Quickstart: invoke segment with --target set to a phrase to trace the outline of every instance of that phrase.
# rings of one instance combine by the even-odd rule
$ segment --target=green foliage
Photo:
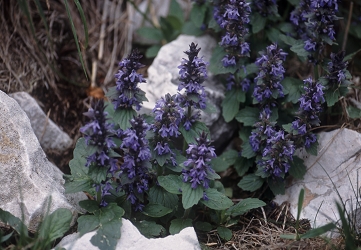
[[[221,238],[227,241],[229,241],[232,237],[232,231],[229,229],[225,227],[218,227],[217,230],[218,233]]]
[[[239,183],[238,182],[238,187],[239,187],[243,190],[252,192],[258,189],[263,185],[264,181],[261,177],[254,174],[248,174],[244,176],[243,177]]]
[[[170,234],[172,234],[173,235],[178,233],[185,228],[190,227],[192,227],[192,220],[190,219],[175,219],[171,221],[171,224],[169,230]]]
[[[261,207],[266,205],[266,203],[258,199],[254,198],[246,198],[235,205],[229,208],[226,212],[226,214],[227,214],[234,217],[237,216],[242,215],[252,209]]]

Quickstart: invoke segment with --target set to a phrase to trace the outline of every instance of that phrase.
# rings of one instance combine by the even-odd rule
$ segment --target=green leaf
[[[292,45],[290,49],[291,51],[295,52],[298,56],[302,58],[306,58],[309,54],[304,48],[304,43],[305,42],[297,40],[299,41],[298,42]]]
[[[235,205],[229,208],[226,213],[227,215],[236,216],[243,215],[243,214],[248,212],[252,209],[261,207],[266,205],[266,203],[256,198],[246,198]]]
[[[18,234],[24,237],[26,237],[28,234],[27,228],[26,226],[20,219],[13,215],[11,213],[0,208],[0,221],[7,225],[10,225],[14,230],[18,232]]]
[[[186,21],[188,22],[185,22],[182,28],[182,34],[184,34],[194,36],[199,36],[203,34],[204,32],[203,30],[196,26],[190,21]]]
[[[39,231],[39,237],[44,241],[48,242],[48,244],[57,239],[58,238],[62,237],[70,228],[70,224],[72,220],[72,214],[70,210],[63,208],[59,208],[56,210],[51,214],[45,217],[41,224]]]
[[[163,39],[163,35],[161,30],[153,27],[140,27],[136,32],[137,34],[146,39],[158,41],[160,41]]]
[[[239,187],[243,190],[252,192],[258,189],[263,185],[264,181],[265,180],[254,174],[247,174],[249,175],[245,175],[237,185]]]
[[[300,80],[295,78],[289,77],[285,77],[281,83],[283,86],[284,90],[284,94],[287,95],[286,99],[286,103],[287,102],[297,103],[298,102],[300,97],[301,97],[301,86],[303,86],[303,82]]]
[[[145,57],[148,58],[152,58],[156,57],[158,53],[162,46],[160,45],[154,45],[150,47],[146,50]]]
[[[248,140],[248,137],[247,140],[243,141],[241,155],[246,158],[249,159],[254,158],[252,157],[256,156],[256,154],[253,150],[251,145],[250,144]]]
[[[318,152],[318,141],[314,142],[316,143],[311,144],[311,145],[309,148],[305,148],[307,153],[311,154],[312,155],[317,156]]]
[[[225,52],[223,47],[219,46],[217,46],[214,50],[212,54],[212,56],[210,60],[209,71],[216,75],[220,74],[233,73],[237,70],[237,67],[224,67],[221,61],[223,58],[227,53],[228,52]]]
[[[361,110],[357,108],[352,106],[348,106],[346,109],[349,117],[353,119],[356,119],[361,118]]]
[[[233,205],[233,202],[226,196],[222,193],[219,192],[215,189],[209,188],[205,190],[205,192],[208,198],[208,200],[201,200],[201,203],[210,208],[216,210],[223,210],[227,209]]]
[[[172,208],[171,209],[175,208],[178,204],[178,196],[175,194],[167,192],[164,188],[158,186],[154,186],[149,190],[148,199],[149,199],[149,203],[158,204],[160,204],[168,208]]]
[[[93,181],[95,183],[99,184],[103,181],[105,181],[107,175],[108,169],[104,167],[101,167],[97,165],[93,164],[92,163],[89,167],[88,175]]]
[[[217,231],[220,237],[225,240],[228,241],[232,238],[232,231],[229,229],[225,227],[217,227]]]
[[[302,179],[307,170],[305,164],[304,166],[304,161],[300,158],[296,156],[293,156],[293,160],[290,165],[289,174],[293,176],[294,178],[298,179]]]
[[[300,217],[302,210],[304,199],[304,191],[303,187],[300,191],[298,200],[298,204],[297,209],[298,207],[296,220],[297,222],[297,224],[300,219]]]
[[[212,226],[209,222],[197,221],[194,226],[196,230],[205,231],[203,232],[208,232],[212,230]]]
[[[182,22],[178,17],[171,15],[170,15],[166,17],[167,22],[169,23],[176,32],[173,34],[178,34],[178,32],[182,30],[183,23]]]
[[[168,14],[169,16],[173,16],[177,18],[178,20],[183,21],[184,19],[184,13],[181,7],[177,1],[175,0],[171,0],[169,8],[169,12]]]
[[[183,183],[183,182],[180,176],[172,175],[168,175],[166,176],[158,176],[158,179],[157,179],[160,186],[170,193],[175,194],[181,194],[182,192],[180,191],[182,187]]]
[[[154,217],[157,218],[165,216],[167,214],[171,213],[173,210],[169,208],[159,204],[147,204],[144,208],[142,213],[150,217]]]
[[[281,195],[285,194],[285,182],[282,180],[281,179],[279,180],[268,179],[268,184],[270,188],[274,195],[276,195],[281,194]]]
[[[290,4],[294,6],[298,6],[300,1],[301,0],[287,0]]]
[[[244,100],[243,101],[244,103],[245,99],[245,94],[242,90],[238,91],[230,90],[232,91],[227,91],[221,105],[222,107],[222,114],[226,122],[230,122],[235,116],[239,110],[239,105],[240,103],[239,98]],[[239,97],[239,95],[243,96],[243,98],[241,97]]]
[[[282,127],[286,132],[291,133],[293,129],[292,127],[292,123],[290,123],[282,125]]]
[[[266,22],[267,19],[259,14],[260,13],[255,12],[253,13],[252,13],[251,17],[252,33],[255,34],[264,29]]]
[[[271,27],[269,28],[267,28],[266,33],[268,39],[274,43],[279,43],[280,41],[280,35],[282,34],[278,29]]]
[[[192,227],[192,220],[190,219],[175,219],[171,221],[171,224],[169,228],[169,233],[173,235],[178,233],[185,228],[190,227]]]
[[[280,34],[279,36],[280,40],[281,40],[288,45],[292,46],[294,44],[299,42],[299,41],[290,36],[285,36],[287,35]]]
[[[335,224],[331,222],[323,226],[316,228],[310,230],[300,236],[301,239],[312,238],[318,237],[319,236],[327,232],[336,228],[336,226]]]
[[[162,226],[153,221],[147,221],[143,220],[141,221],[135,221],[133,222],[142,235],[148,238],[152,238],[156,237],[161,236],[166,233],[166,229]]]
[[[243,157],[238,157],[234,164],[234,167],[239,177],[242,177],[249,169],[253,164],[254,161],[249,159],[247,159]]]
[[[80,237],[81,236],[96,229],[99,225],[99,218],[93,215],[83,215],[79,217],[77,221],[78,223],[78,232],[80,233]]]
[[[182,188],[182,202],[184,209],[186,209],[190,208],[194,205],[198,203],[199,201],[203,196],[203,188],[200,186],[194,189],[192,188],[190,183],[183,183]]]
[[[79,206],[87,211],[91,213],[93,213],[98,210],[100,209],[99,204],[97,201],[93,200],[81,200],[83,201],[79,201]]]
[[[328,108],[329,107],[332,107],[337,101],[338,103],[338,101],[340,94],[338,89],[334,90],[330,89],[325,91],[325,99],[327,103]]]
[[[206,14],[207,9],[207,5],[203,4],[203,5],[194,4],[192,7],[190,14],[190,19],[194,26],[200,28],[204,22],[204,21]]]
[[[91,147],[87,147],[86,143],[84,138],[80,138],[77,142],[76,146],[74,150],[74,158],[69,162],[69,166],[71,171],[71,175],[64,175],[65,182],[64,187],[65,185],[65,193],[74,193],[84,191],[88,191],[92,189],[92,185],[93,183],[91,179],[88,175],[89,168],[85,167],[86,161],[87,156],[94,152]]]
[[[206,107],[203,111],[208,114],[218,113],[216,112],[218,112],[218,108],[216,106],[209,102],[206,102]]]
[[[135,110],[131,109],[125,109],[117,108],[119,109],[115,110],[113,118],[116,123],[118,124],[121,129],[126,130],[126,129],[131,127],[130,120],[134,118],[133,117],[137,116]]]
[[[224,153],[217,157],[212,159],[211,162],[212,168],[217,172],[221,172],[225,170],[229,167],[234,164],[238,157],[238,152],[234,150],[228,150],[224,152]]]
[[[237,114],[235,118],[236,118],[236,120],[244,124],[244,126],[253,126],[259,119],[259,109],[257,108],[249,107],[245,107],[245,108],[240,110]]]
[[[192,126],[189,131],[186,131],[184,127],[182,126],[179,127],[179,130],[188,144],[192,143],[196,143],[196,138],[198,138],[201,133],[204,132],[209,134],[209,130],[207,126],[202,122],[196,121],[196,122],[192,124]]]
[[[8,234],[3,236],[0,234],[0,243],[3,243],[10,239],[13,235],[14,233],[14,231],[12,231],[12,232]]]

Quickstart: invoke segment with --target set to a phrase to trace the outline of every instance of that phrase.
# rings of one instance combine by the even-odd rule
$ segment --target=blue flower
[[[225,33],[222,37],[220,44],[224,47],[227,52],[227,54],[221,61],[224,67],[230,67],[236,65],[240,57],[249,56],[250,50],[249,44],[245,40],[249,32],[248,28],[246,26],[250,21],[249,16],[251,12],[250,4],[243,0],[229,0],[224,3],[215,6],[213,15],[215,20],[219,24],[222,29],[225,29]]]
[[[145,66],[138,62],[142,56],[139,54],[138,50],[133,50],[130,55],[119,63],[120,70],[118,72],[115,76],[117,78],[115,91],[110,91],[110,94],[109,94],[115,109],[120,108],[131,108],[135,105],[136,110],[139,110],[141,106],[144,93],[138,86],[138,83],[142,83],[146,81],[141,74],[137,73],[137,70]]]
[[[328,71],[328,72],[325,77],[328,81],[327,87],[331,89],[335,89],[341,86],[346,87],[349,83],[348,79],[350,78],[349,74],[347,70],[348,62],[344,61],[345,51],[341,51],[338,53],[331,53],[330,58],[331,56],[331,61],[329,62],[327,67]]]
[[[260,52],[260,57],[256,59],[255,63],[259,68],[259,72],[255,79],[256,85],[254,89],[253,96],[259,103],[266,104],[273,102],[269,99],[274,98],[283,97],[283,86],[279,83],[283,80],[285,71],[283,64],[288,54],[281,49],[277,48],[277,44],[272,44],[267,47],[265,51]]]
[[[255,10],[254,12],[256,12],[260,14],[265,17],[270,16],[277,16],[278,14],[278,7],[276,1],[277,0],[266,0],[268,1],[260,0],[254,0],[253,3]]]
[[[184,182],[190,182],[193,189],[197,188],[200,185],[206,189],[209,187],[209,181],[215,179],[210,176],[215,172],[210,166],[210,162],[212,158],[216,157],[214,146],[210,146],[210,140],[206,138],[208,134],[202,133],[199,138],[196,139],[196,143],[190,143],[188,149],[186,150],[187,156],[187,160],[183,163],[184,167],[182,171],[183,179]]]
[[[148,165],[151,158],[151,152],[148,144],[148,140],[145,138],[146,134],[150,127],[140,115],[130,120],[131,128],[124,131],[120,148],[124,152],[123,163],[120,167],[120,181],[118,189],[122,189],[127,194],[127,198],[134,207],[135,211],[141,211],[143,207],[142,200],[141,198],[149,188],[149,182],[151,178]]]

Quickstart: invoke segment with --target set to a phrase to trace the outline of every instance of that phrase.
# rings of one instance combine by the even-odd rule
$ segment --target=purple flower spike
[[[188,149],[186,150],[187,156],[187,160],[183,163],[184,167],[182,172],[183,176],[183,182],[190,182],[193,189],[197,188],[200,184],[206,190],[209,186],[209,181],[213,179],[209,176],[215,172],[211,167],[209,162],[210,162],[212,158],[216,157],[214,146],[210,146],[210,140],[206,138],[208,134],[202,133],[199,138],[197,138],[194,144],[190,143]]]

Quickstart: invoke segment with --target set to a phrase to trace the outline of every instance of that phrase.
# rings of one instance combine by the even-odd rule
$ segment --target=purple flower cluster
[[[320,124],[319,115],[322,110],[321,104],[325,101],[323,91],[324,87],[319,83],[314,82],[311,78],[307,78],[309,79],[304,80],[304,87],[305,93],[299,98],[300,104],[298,119],[292,122],[292,129],[296,131],[296,134],[300,135],[303,141],[306,148],[309,148],[312,144],[316,142],[316,135],[309,133],[309,129]]]
[[[255,11],[253,12],[256,12],[262,15],[263,17],[272,16],[278,15],[278,7],[276,1],[277,0],[265,0],[267,1],[261,0],[257,0],[252,2],[255,7]]]
[[[214,172],[209,163],[212,158],[216,157],[214,146],[210,146],[210,141],[207,137],[207,134],[203,132],[196,140],[195,144],[190,143],[189,147],[186,151],[187,155],[187,160],[183,163],[184,167],[182,172],[183,176],[183,182],[191,182],[191,187],[194,189],[201,185],[206,189],[209,187],[209,181],[215,179],[211,177]],[[206,197],[203,198],[207,199]]]
[[[298,26],[304,23],[305,26],[301,28],[305,33],[301,38],[304,40],[304,49],[309,52],[313,54],[309,57],[310,61],[317,64],[319,59],[315,55],[320,55],[324,49],[325,43],[332,44],[335,40],[335,31],[334,27],[335,21],[339,19],[336,15],[336,12],[338,12],[338,4],[339,0],[301,0],[298,8],[294,10],[291,14],[291,20],[294,25]]]
[[[273,128],[275,124],[269,121],[271,112],[268,112],[264,110],[260,113],[259,121],[254,125],[255,129],[251,132],[251,134],[249,138],[249,142],[254,152],[260,152],[262,148],[264,148],[266,140],[270,135],[270,131],[273,131]]]
[[[180,66],[178,66],[179,70],[180,78],[180,83],[178,87],[178,91],[185,89],[184,94],[178,93],[176,100],[182,108],[183,107],[188,108],[189,111],[191,108],[200,109],[206,109],[206,93],[203,85],[202,84],[207,77],[207,71],[206,66],[209,64],[202,59],[204,58],[199,58],[198,54],[201,48],[197,48],[197,45],[192,42],[188,51],[183,52],[188,55],[188,59],[183,58]],[[193,123],[200,118],[199,112],[193,115],[188,112],[188,114],[185,118],[184,129],[189,130]]]
[[[279,97],[283,97],[283,86],[279,83],[283,80],[285,71],[283,64],[286,59],[287,53],[281,49],[277,48],[277,44],[272,44],[267,47],[265,51],[260,52],[261,57],[258,57],[255,63],[259,68],[259,72],[255,80],[256,83],[253,94],[254,97],[258,103],[269,104],[271,98],[275,99]]]
[[[120,108],[132,108],[134,105],[137,111],[140,109],[142,101],[142,95],[144,95],[143,91],[139,89],[138,84],[139,83],[145,82],[142,75],[137,73],[137,70],[145,66],[138,62],[142,56],[139,54],[138,50],[133,50],[130,55],[119,63],[120,70],[118,72],[115,76],[117,80],[116,83],[116,93],[112,94],[111,98],[115,109]]]
[[[165,98],[162,98],[156,102],[155,108],[152,110],[155,115],[155,121],[151,128],[155,132],[154,139],[156,145],[154,149],[155,153],[159,156],[169,156],[166,162],[170,161],[173,166],[176,166],[177,164],[175,160],[175,153],[170,149],[169,144],[173,137],[178,137],[180,134],[179,129],[179,125],[184,117],[184,111],[175,100],[175,96],[171,96],[170,94],[166,94]]]
[[[333,88],[341,86],[347,86],[349,83],[348,78],[349,80],[349,74],[347,70],[348,62],[344,61],[345,51],[341,51],[341,52],[334,54],[336,53],[331,53],[331,60],[328,64],[327,69],[328,69],[328,73],[325,77],[328,81],[328,86],[332,88]]]
[[[124,131],[122,139],[123,139],[122,143],[120,147],[124,153],[123,163],[120,167],[120,180],[119,188],[126,192],[127,198],[135,208],[135,211],[141,211],[144,206],[141,198],[145,191],[149,189],[150,174],[149,173],[149,161],[151,157],[151,153],[149,148],[148,141],[145,137],[147,132],[151,128],[140,115],[130,120],[131,128]]]
[[[115,131],[113,128],[113,124],[107,122],[107,112],[104,112],[105,107],[103,99],[102,100],[94,101],[88,111],[84,115],[90,118],[90,121],[84,126],[80,128],[80,132],[84,134],[87,146],[95,148],[95,152],[89,156],[87,158],[86,166],[88,167],[92,165],[103,168],[107,168],[109,173],[113,176],[118,169],[117,160],[110,156],[111,149],[117,147],[113,140],[114,136],[120,137],[122,133],[122,130]],[[101,183],[95,184],[97,190],[101,189],[103,198],[108,192],[111,187],[107,180],[105,180]],[[103,199],[101,202],[102,207],[107,205]]]
[[[222,59],[222,63],[224,67],[228,67],[236,65],[240,57],[249,56],[250,50],[250,46],[245,40],[249,32],[247,25],[250,21],[249,16],[251,12],[250,3],[244,0],[227,0],[225,2],[215,6],[213,15],[215,20],[219,24],[221,28],[225,30],[225,35],[222,36],[222,39],[220,44],[224,47],[228,54]]]
[[[267,127],[267,136],[266,145],[262,153],[262,158],[256,164],[272,176],[275,177],[279,177],[283,178],[290,168],[290,164],[293,160],[293,155],[295,151],[295,147],[292,142],[285,134],[284,130],[276,130],[275,127]]]

